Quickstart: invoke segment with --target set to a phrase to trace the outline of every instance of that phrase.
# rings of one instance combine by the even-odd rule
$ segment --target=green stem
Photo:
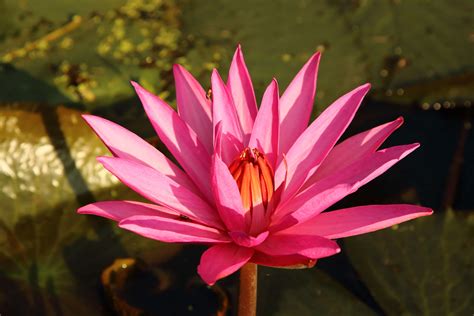
[[[240,271],[240,286],[239,295],[238,316],[256,316],[257,300],[257,265],[252,263],[248,263],[242,267]]]

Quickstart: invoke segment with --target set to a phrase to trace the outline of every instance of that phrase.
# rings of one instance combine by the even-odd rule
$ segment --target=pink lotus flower
[[[354,116],[370,85],[365,84],[339,98],[308,126],[314,100],[320,53],[314,54],[295,77],[280,98],[276,79],[267,87],[258,110],[251,80],[239,46],[233,58],[226,85],[215,69],[212,74],[212,102],[192,75],[179,65],[174,66],[178,109],[177,113],[165,102],[136,83],[132,83],[157,134],[180,164],[180,168],[140,137],[112,122],[92,115],[83,115],[85,119],[110,150],[114,157],[98,157],[103,166],[132,189],[155,204],[127,201],[106,201],[89,204],[77,210],[82,214],[93,214],[117,221],[120,227],[149,238],[165,242],[197,243],[211,246],[202,256],[198,271],[203,280],[209,284],[234,272],[248,262],[274,267],[297,266],[313,266],[317,259],[337,254],[341,250],[334,239],[366,233],[432,213],[428,208],[412,205],[369,205],[324,212],[329,207],[381,174],[417,148],[419,144],[402,145],[379,150],[380,145],[404,122],[401,118],[356,135],[336,144]]]

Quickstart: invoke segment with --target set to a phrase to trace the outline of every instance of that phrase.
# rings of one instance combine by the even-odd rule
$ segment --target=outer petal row
[[[242,130],[244,136],[243,140],[246,144],[250,136],[257,113],[257,105],[252,82],[244,58],[240,45],[238,45],[231,64],[228,77],[227,87],[232,97]]]
[[[213,116],[214,134],[216,133],[217,125],[222,123],[221,131],[222,143],[221,141],[222,158],[228,165],[243,149],[243,134],[239,119],[237,115],[234,103],[232,98],[229,94],[228,90],[217,71],[218,70],[214,70],[211,77],[213,100],[212,107],[213,105]]]
[[[381,150],[348,166],[342,170],[315,183],[284,204],[279,206],[274,215],[272,231],[284,229],[305,221],[317,215],[333,204],[350,194],[354,192],[360,187],[382,174],[399,161],[419,147],[419,144],[397,146]]]
[[[397,204],[393,205],[373,205],[361,206],[322,213],[307,221],[281,232],[285,234],[318,234],[327,238],[333,239],[347,237],[371,232],[392,226],[418,217],[430,215],[434,212],[428,208],[414,205]]]
[[[198,272],[201,277],[207,284],[212,285],[218,280],[227,276],[235,272],[250,260],[254,252],[253,248],[246,248],[238,246],[234,244],[224,244],[222,245],[216,245],[211,247],[203,253],[200,263],[198,267]]]
[[[196,79],[185,69],[179,65],[174,65],[173,70],[176,87],[176,93],[178,112],[181,118],[191,127],[207,150],[209,154],[212,153],[212,143],[213,139],[212,130],[212,125],[211,102],[206,97],[205,91],[203,89]]]
[[[143,236],[147,238],[158,240],[165,242],[192,243],[227,243],[231,242],[230,238],[219,230],[190,221],[175,219],[146,215],[137,215],[126,218],[119,223],[119,227],[126,229]]]
[[[248,146],[251,148],[257,148],[266,155],[267,159],[271,163],[273,170],[275,170],[278,152],[279,130],[279,93],[277,80],[273,79],[271,83],[266,90],[262,99],[261,106],[257,115]]]
[[[309,267],[315,264],[316,259],[336,254],[341,250],[335,242],[325,238],[317,236],[289,235],[275,235],[267,238],[264,243],[254,248],[242,247],[232,243],[215,245],[206,250],[202,256],[200,264],[198,267],[198,272],[205,282],[211,285],[215,283],[218,279],[228,276],[236,271],[249,261],[269,266],[289,267],[287,266]]]
[[[198,138],[196,134],[179,116],[172,108],[159,98],[146,90],[136,83],[132,82],[148,116],[161,141],[164,143],[186,172],[202,192],[208,201],[212,201],[212,194],[209,186],[211,157],[207,150]]]
[[[121,126],[110,121],[93,115],[83,115],[83,117],[88,124],[109,149],[114,156],[131,160],[144,164],[153,168],[189,189],[195,189],[195,185],[183,171],[158,150],[137,135],[129,131]]]
[[[403,124],[403,118],[400,117],[395,120],[368,130],[353,136],[347,139],[334,147],[321,165],[311,178],[306,181],[304,187],[307,187],[325,177],[338,172],[356,161],[374,153],[391,134]]]
[[[108,170],[129,187],[146,198],[154,202],[165,206],[198,222],[218,228],[222,228],[222,223],[212,207],[208,204],[198,195],[175,182],[154,169],[127,159],[108,157],[99,157],[98,159],[104,166]]]
[[[145,237],[165,242],[177,242],[216,243],[227,243],[231,241],[229,237],[217,229],[194,222],[181,216],[173,210],[162,206],[132,201],[103,201],[84,206],[79,209],[77,213],[84,214],[91,214],[111,219],[120,223],[119,227],[132,231]]]
[[[306,235],[302,233],[296,232],[293,234],[283,234],[279,233],[271,235],[260,245],[256,247],[256,250],[271,256],[284,256],[297,254],[312,259],[316,259],[333,255],[340,252],[339,246],[333,241],[317,235],[317,232],[312,232]]]
[[[169,208],[152,204],[133,201],[124,201],[103,201],[92,203],[82,207],[76,211],[80,214],[90,214],[110,219],[119,222],[125,218],[137,215],[144,215],[161,217],[172,218],[179,218],[179,213]]]
[[[282,162],[279,165],[275,173],[275,186],[284,185],[281,201],[283,202],[291,198],[300,188],[309,177],[316,171],[352,120],[363,98],[370,88],[370,84],[366,84],[357,88],[338,99],[317,118],[299,137],[289,150],[286,156],[286,163]],[[286,131],[282,130],[282,135]]]
[[[289,149],[300,135],[306,129],[312,112],[316,88],[317,75],[320,58],[320,53],[317,53],[312,56],[297,74],[283,94],[280,101],[280,123],[281,137],[279,141],[279,154],[286,154]]]

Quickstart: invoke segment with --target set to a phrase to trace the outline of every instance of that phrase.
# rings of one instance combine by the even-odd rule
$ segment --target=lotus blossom
[[[320,53],[314,54],[301,69],[281,96],[275,79],[268,85],[258,109],[251,79],[239,45],[234,55],[226,84],[215,69],[211,77],[211,93],[207,94],[195,78],[181,66],[175,65],[173,70],[176,84],[177,111],[138,84],[132,83],[158,136],[178,163],[180,167],[139,136],[112,122],[96,116],[84,115],[85,120],[110,150],[112,157],[99,157],[98,161],[122,182],[151,202],[123,201],[102,201],[79,208],[78,213],[101,216],[118,222],[119,227],[161,242],[196,243],[210,246],[201,257],[198,273],[206,283],[212,284],[236,271],[248,262],[273,267],[312,267],[318,259],[336,254],[341,251],[335,239],[371,232],[422,216],[431,215],[432,210],[421,206],[400,204],[360,206],[324,212],[329,207],[378,176],[419,147],[418,143],[379,149],[382,144],[404,121],[400,118],[358,134],[336,144],[352,120],[371,85],[363,84],[338,99],[309,125],[315,94]]]

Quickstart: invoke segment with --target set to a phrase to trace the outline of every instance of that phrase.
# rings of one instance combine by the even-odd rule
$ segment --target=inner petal
[[[269,209],[269,203],[273,197],[274,189],[274,173],[265,155],[255,148],[245,148],[242,152],[230,165],[229,169],[235,180],[239,189],[242,199],[243,206],[246,211],[246,221],[248,229],[250,235],[255,236],[265,231],[268,226],[268,220],[269,216],[266,216]]]

